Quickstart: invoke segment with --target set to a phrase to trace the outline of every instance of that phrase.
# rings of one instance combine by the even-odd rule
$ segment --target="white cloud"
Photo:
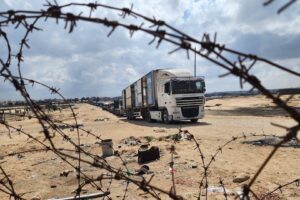
[[[47,56],[28,56],[26,62],[26,67],[28,68],[23,75],[25,76],[23,77],[28,77],[31,79],[37,80],[46,84],[56,84],[61,85],[67,82],[68,81],[70,82],[75,81],[75,77],[72,77],[68,76],[68,68],[66,68],[66,63],[67,65],[68,61],[63,59],[57,58],[59,59],[53,59],[53,57]]]
[[[22,70],[26,76],[60,88],[68,97],[95,96],[116,96],[121,94],[121,89],[151,70],[158,68],[184,67],[193,70],[193,54],[190,60],[186,60],[186,52],[182,50],[171,55],[167,53],[175,48],[174,46],[163,42],[159,49],[155,50],[155,45],[148,46],[148,42],[153,38],[142,33],[134,34],[133,38],[129,37],[128,31],[118,28],[109,39],[106,36],[110,29],[101,25],[78,22],[77,26],[71,35],[65,29],[63,20],[57,26],[54,20],[48,20],[45,27],[43,20],[39,24],[45,31],[35,32],[29,37],[30,49],[25,51],[25,61]],[[227,47],[231,47],[248,53],[261,54],[293,69],[299,71],[299,61],[300,53],[298,45],[292,45],[300,41],[299,33],[300,21],[298,14],[293,7],[278,16],[276,12],[280,5],[280,2],[264,8],[261,1],[209,0],[194,1],[190,0],[183,1],[177,0],[157,0],[149,1],[133,0],[134,10],[150,17],[154,16],[195,37],[201,39],[203,33],[218,33],[218,42],[226,44]],[[197,63],[197,74],[206,76],[208,91],[219,91],[239,89],[238,79],[232,76],[221,79],[217,77],[225,71],[204,59],[199,57]],[[297,78],[277,70],[271,70],[262,65],[258,65],[253,71],[268,88],[285,87],[299,87]],[[24,5],[23,1],[6,1],[0,2],[0,8],[15,9],[40,9],[44,3],[38,0],[27,1]],[[93,16],[111,19],[117,19],[123,22],[141,24],[143,20],[138,20],[132,17],[127,17],[123,19],[119,16],[120,12],[116,12],[98,7]],[[14,53],[16,52],[21,36],[25,33],[20,30],[11,29],[9,33]],[[120,0],[115,1],[104,1],[100,3],[121,7],[130,7],[130,3]],[[88,15],[90,9],[83,9],[79,6],[65,11],[77,13],[83,11]],[[60,0],[60,4],[70,2],[66,0]],[[149,23],[145,23],[143,27],[148,27]],[[5,90],[0,85],[0,92]],[[40,94],[39,98],[43,97],[44,93]],[[6,93],[13,98],[10,93]]]

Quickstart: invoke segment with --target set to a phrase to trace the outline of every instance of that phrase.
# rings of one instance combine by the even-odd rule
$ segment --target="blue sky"
[[[171,44],[163,43],[158,50],[154,45],[149,46],[148,42],[153,38],[141,33],[136,33],[131,39],[127,30],[117,29],[110,38],[105,37],[110,30],[104,26],[79,22],[74,32],[70,35],[61,21],[58,26],[53,20],[41,21],[37,25],[44,30],[32,33],[29,38],[30,49],[25,50],[25,61],[22,65],[22,73],[26,77],[40,81],[60,89],[64,96],[68,97],[99,96],[120,96],[122,89],[151,70],[159,68],[185,68],[193,71],[193,59],[187,60],[185,51],[179,51],[171,55],[167,53],[175,48]],[[260,55],[290,68],[300,73],[300,6],[298,2],[280,15],[275,14],[277,10],[281,5],[283,1],[278,1],[265,8],[260,0],[245,0],[241,1],[229,0],[160,0],[144,1],[140,0],[132,1],[108,1],[97,2],[120,7],[130,7],[131,2],[134,6],[134,10],[150,17],[154,16],[167,22],[173,26],[196,38],[201,39],[203,33],[218,34],[218,42],[235,49],[248,53]],[[197,58],[197,75],[206,76],[207,92],[240,90],[238,79],[232,76],[224,78],[217,77],[225,71],[202,58]],[[300,79],[260,63],[253,71],[267,88],[300,87]],[[37,10],[43,9],[44,1],[36,0],[29,1],[17,0],[5,0],[0,2],[0,10],[18,9]],[[19,95],[8,82],[4,82],[0,78],[0,100],[9,99],[20,99]],[[25,29],[14,29],[10,27],[4,27],[12,44],[14,53],[18,50],[18,45]],[[109,10],[98,9],[92,16],[105,17],[131,23],[137,22],[134,18],[121,19],[119,15]],[[27,86],[33,98],[40,99],[52,97],[45,88]],[[67,10],[76,13],[84,12],[87,16],[90,11],[77,7]],[[1,58],[6,56],[5,49],[1,48],[0,53]],[[59,4],[70,2],[59,0]],[[15,72],[15,62],[11,68]],[[250,89],[246,84],[245,89]],[[0,40],[0,46],[4,42]]]

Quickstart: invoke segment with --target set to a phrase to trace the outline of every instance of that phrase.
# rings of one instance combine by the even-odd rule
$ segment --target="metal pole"
[[[197,63],[196,56],[196,47],[195,49],[194,62],[194,75],[196,78],[196,61]]]

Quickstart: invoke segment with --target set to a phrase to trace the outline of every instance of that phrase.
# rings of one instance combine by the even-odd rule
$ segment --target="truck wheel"
[[[171,123],[171,122],[168,117],[169,115],[168,116],[168,111],[165,109],[163,112],[163,117],[162,115],[163,121],[166,125],[167,124]]]
[[[141,114],[143,120],[146,120],[146,114],[147,113],[143,112]]]
[[[190,120],[193,124],[194,123],[198,122],[198,119],[192,119]]]

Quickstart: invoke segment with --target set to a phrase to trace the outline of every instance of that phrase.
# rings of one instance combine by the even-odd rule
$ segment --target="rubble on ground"
[[[260,146],[274,146],[283,140],[283,137],[275,136],[270,136],[262,139],[247,141],[241,142],[244,144],[250,144]],[[295,138],[294,138],[289,141],[281,145],[281,147],[289,147],[300,148],[300,141]]]
[[[72,170],[64,170],[64,171],[60,173],[61,178],[63,175],[63,177],[67,177],[69,174],[70,173],[74,171]]]
[[[100,121],[109,121],[111,119],[109,118],[106,117],[102,118],[98,118],[94,120],[95,122]]]
[[[164,136],[159,138],[159,141],[168,141],[172,140],[174,141],[187,140],[191,140],[192,138],[192,136],[190,134],[183,132],[179,133],[178,133],[170,135]]]
[[[156,160],[160,158],[160,152],[158,147],[157,146],[153,146],[149,148],[149,145],[141,145],[141,146],[138,151],[138,163],[141,164],[149,162]]]
[[[141,143],[141,140],[140,139],[133,136],[130,136],[130,137],[122,139],[120,142],[122,144],[133,146],[137,145]]]

